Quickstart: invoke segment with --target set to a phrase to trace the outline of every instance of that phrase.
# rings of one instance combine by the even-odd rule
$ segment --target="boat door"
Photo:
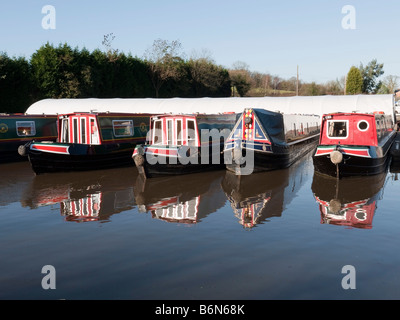
[[[99,134],[98,129],[96,118],[94,115],[89,115],[75,114],[68,117],[61,118],[61,131],[60,142],[65,143],[88,144],[100,144]]]

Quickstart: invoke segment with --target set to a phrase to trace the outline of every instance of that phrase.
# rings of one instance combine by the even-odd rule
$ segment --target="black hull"
[[[222,159],[220,164],[201,164],[201,160],[202,159],[198,158],[198,163],[193,163],[183,164],[179,162],[179,160],[175,163],[169,163],[170,159],[162,158],[165,160],[158,161],[161,163],[151,164],[145,161],[142,165],[136,165],[140,174],[145,175],[146,178],[161,177],[166,176],[181,175],[204,172],[204,171],[208,171],[224,169],[225,165],[223,164]]]
[[[36,174],[60,172],[79,171],[84,171],[106,169],[120,167],[133,166],[131,155],[132,155],[132,150],[126,150],[117,152],[104,154],[86,155],[67,155],[50,153],[40,152],[29,152],[28,157],[33,170]]]
[[[337,177],[366,176],[379,174],[385,172],[389,161],[389,156],[378,158],[368,158],[353,156],[346,157],[346,160],[338,164],[338,168],[331,161],[327,156],[318,156],[313,158],[314,169],[318,172],[325,175],[333,177]]]
[[[368,176],[382,173],[386,171],[391,158],[390,153],[394,140],[396,136],[394,135],[389,138],[381,149],[382,156],[364,157],[352,155],[344,155],[343,159],[344,160],[337,165],[332,162],[329,156],[324,155],[322,156],[317,156],[313,155],[313,159],[314,169],[318,172],[327,176],[338,178],[356,176]]]
[[[236,164],[234,159],[231,164],[226,164],[226,169],[237,174],[241,174],[245,175],[253,173],[269,171],[289,168],[292,165],[303,156],[312,150],[317,146],[317,138],[313,138],[299,143],[282,147],[273,146],[273,152],[268,152],[254,151],[254,166],[252,171],[251,165],[246,169],[246,163],[240,164]]]

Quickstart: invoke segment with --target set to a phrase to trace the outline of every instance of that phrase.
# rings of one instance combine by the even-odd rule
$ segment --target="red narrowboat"
[[[100,113],[72,113],[58,116],[57,122],[58,128],[58,136],[57,141],[31,141],[25,145],[21,155],[27,155],[33,170],[37,174],[49,172],[72,171],[80,171],[111,168],[132,165],[131,155],[136,144],[144,142],[148,131],[150,115],[144,114]]]
[[[315,170],[320,173],[339,178],[349,176],[378,174],[384,171],[387,167],[391,147],[396,135],[392,115],[387,115],[380,112],[378,113],[337,113],[327,114],[322,117],[321,129],[319,143],[313,156],[313,161]]]
[[[134,151],[132,157],[139,172],[143,177],[150,178],[156,176],[184,174],[192,173],[224,168],[223,149],[225,140],[231,131],[236,121],[236,113],[222,113],[220,114],[167,114],[155,116],[151,118],[150,130],[146,144],[136,146]]]

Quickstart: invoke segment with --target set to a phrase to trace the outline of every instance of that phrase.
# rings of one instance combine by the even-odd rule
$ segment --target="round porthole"
[[[368,130],[369,126],[368,122],[364,120],[360,120],[362,121],[359,121],[357,127],[358,125],[358,129],[361,131],[364,131]]]

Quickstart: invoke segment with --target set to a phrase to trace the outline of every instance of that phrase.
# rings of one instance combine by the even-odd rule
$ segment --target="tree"
[[[360,71],[357,67],[353,66],[352,66],[349,71],[347,75],[346,88],[346,94],[358,94],[362,93],[363,87],[363,79]]]
[[[398,85],[398,81],[399,77],[397,76],[391,75],[387,75],[389,76],[385,77],[377,93],[382,94],[394,94],[395,89],[397,89]]]
[[[326,93],[330,95],[342,95],[344,91],[344,87],[339,79],[335,79],[337,80],[332,80],[327,82],[325,86],[326,88]]]
[[[56,48],[48,43],[34,53],[31,58],[32,75],[39,92],[37,98],[74,98],[80,96],[80,85],[79,76],[81,72],[81,69],[76,58],[80,55],[78,49],[73,49],[65,43],[66,44],[61,44]]]
[[[239,95],[241,97],[245,96],[247,94],[251,87],[251,82],[250,73],[248,69],[248,65],[242,61],[238,61],[233,64],[233,69],[229,70],[229,74],[231,81],[233,94],[234,96],[236,91]]]
[[[379,64],[376,59],[371,60],[365,67],[361,62],[359,69],[361,73],[363,80],[363,85],[362,92],[365,93],[377,93],[382,83],[381,81],[377,81],[377,80],[380,76],[384,74],[383,68],[383,64]]]
[[[207,58],[201,58],[195,59],[191,58],[188,62],[188,68],[191,78],[191,83],[196,97],[207,96],[224,96],[229,95],[229,90],[230,83],[229,74],[222,67],[215,65],[211,59]],[[228,92],[223,93],[223,87],[228,87]]]
[[[102,43],[106,48],[106,52],[110,62],[115,62],[118,58],[118,49],[113,49],[112,44],[112,43],[115,38],[115,37],[112,32],[108,34],[104,35]]]
[[[150,74],[153,85],[155,92],[156,97],[160,96],[159,95],[159,91],[161,87],[167,80],[171,79],[178,80],[182,73],[178,66],[182,59],[179,55],[181,48],[181,43],[177,40],[172,41],[170,42],[166,40],[158,39],[153,42],[152,47],[145,52],[145,60],[149,66]]]
[[[25,112],[26,108],[33,102],[32,95],[32,79],[30,75],[30,67],[29,63],[25,58],[19,57],[10,58],[6,53],[0,53],[0,112]]]

